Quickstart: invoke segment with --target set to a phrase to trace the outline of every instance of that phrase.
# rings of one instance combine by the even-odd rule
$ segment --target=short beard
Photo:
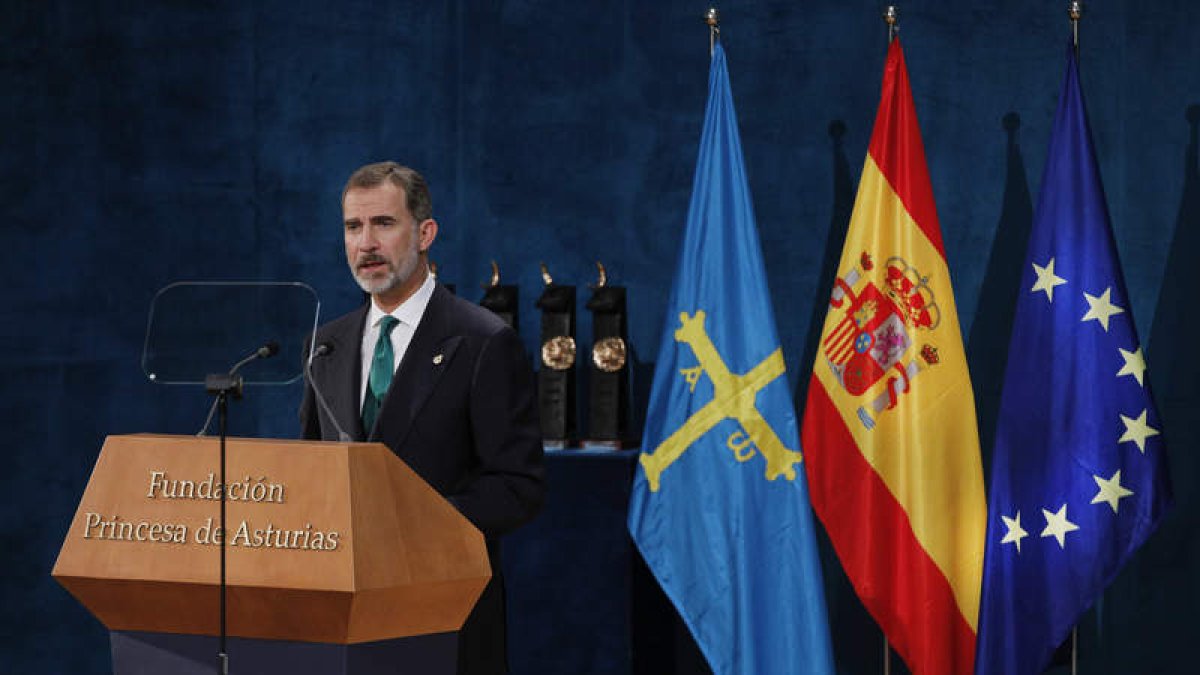
[[[397,264],[384,260],[386,267],[386,275],[381,279],[367,279],[359,276],[355,269],[353,276],[362,290],[371,295],[383,294],[392,291],[407,282],[415,272],[420,261],[419,251],[415,246],[410,254],[401,259]]]

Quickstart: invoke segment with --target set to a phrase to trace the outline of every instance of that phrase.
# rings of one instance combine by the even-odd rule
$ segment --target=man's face
[[[418,225],[407,209],[405,191],[388,181],[379,186],[371,188],[352,188],[347,192],[343,201],[344,230],[347,259],[352,273],[362,289],[373,296],[384,296],[401,288],[411,281],[420,261],[420,248],[417,233]]]

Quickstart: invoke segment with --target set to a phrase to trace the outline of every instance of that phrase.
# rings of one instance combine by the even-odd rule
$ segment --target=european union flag
[[[741,150],[724,53],[719,43],[712,56],[707,109],[684,238],[653,382],[640,461],[629,512],[629,529],[650,569],[687,624],[715,674],[833,673],[819,561],[815,552],[813,520],[799,445],[797,425],[772,311]]]
[[[976,658],[976,673],[1040,673],[1079,618],[1159,523],[1171,501],[1160,421],[1151,396],[1143,351],[1135,327],[1115,247],[1079,81],[1077,58],[1071,49],[1025,264],[1026,278],[1017,306],[995,441],[982,598]]]

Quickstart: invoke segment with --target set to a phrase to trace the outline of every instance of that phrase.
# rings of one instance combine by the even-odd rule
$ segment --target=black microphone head
[[[272,340],[267,342],[257,350],[257,356],[260,358],[268,358],[277,354],[280,348],[278,343]]]

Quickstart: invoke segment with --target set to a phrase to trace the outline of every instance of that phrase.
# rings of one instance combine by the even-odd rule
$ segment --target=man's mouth
[[[357,270],[364,272],[372,272],[386,267],[387,261],[380,257],[368,257],[360,260],[357,265]]]

